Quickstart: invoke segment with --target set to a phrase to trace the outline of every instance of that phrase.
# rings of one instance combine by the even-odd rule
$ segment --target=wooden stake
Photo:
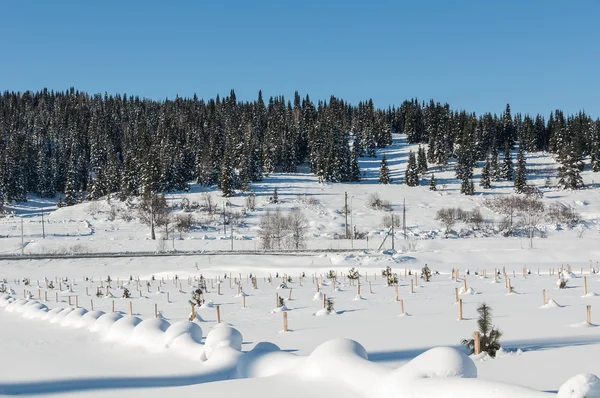
[[[326,298],[326,294],[323,294],[323,308],[326,308],[326,303],[327,299]]]
[[[284,328],[283,330],[284,332],[288,332],[288,320],[287,311],[284,311],[283,314],[283,324]]]
[[[246,297],[244,296],[242,296],[243,306],[243,308],[246,308]]]
[[[155,318],[158,318],[158,314],[157,303],[155,303],[154,306],[154,312]]]
[[[167,302],[170,303],[170,294],[171,293],[167,292]]]
[[[220,288],[221,284],[219,284],[221,283],[217,284],[217,294],[220,295],[221,295],[221,290]]]
[[[68,305],[71,306],[71,296],[68,296]]]
[[[274,308],[278,308],[279,306],[279,296],[277,292],[276,295],[276,307]]]
[[[86,289],[86,296],[89,296],[89,291],[87,286]]]
[[[405,312],[404,311],[404,303],[402,298],[400,301],[401,316],[402,314],[403,316]]]
[[[371,282],[367,282],[369,283],[369,293],[372,294],[372,289]]]
[[[413,293],[414,293],[413,282],[412,278],[410,281],[410,292]]]
[[[58,293],[57,291],[56,294],[56,302],[59,302]]]
[[[463,280],[463,290],[466,294],[467,290],[467,284],[466,277],[464,277]]]
[[[358,284],[357,287],[357,296],[360,296],[361,292],[360,291],[360,284]]]
[[[463,312],[462,303],[462,299],[459,299],[458,304],[458,319],[459,321],[463,319]]]
[[[75,304],[76,308],[79,308],[78,301],[78,296],[75,296],[75,300],[76,300]]]
[[[133,314],[132,305],[132,301],[130,301],[129,304],[129,313],[131,317]]]
[[[289,290],[289,295],[288,300],[291,300],[292,296],[292,292],[293,290],[291,287]]]
[[[547,304],[546,295],[546,289],[543,289],[543,305],[546,305]]]
[[[588,277],[584,276],[584,296],[586,296],[588,292],[587,289],[587,278]]]
[[[511,280],[509,279],[507,279],[507,283],[508,287],[507,285],[508,294],[511,294],[512,293]]]
[[[591,324],[591,305],[587,305],[586,307],[587,311],[587,323],[590,324]]]
[[[90,305],[91,311],[94,311],[94,308],[93,299],[90,299]]]
[[[218,325],[221,321],[220,310],[220,306],[218,305],[216,307],[216,311],[217,323]]]
[[[457,302],[458,304],[459,298],[458,288],[455,287],[454,289],[455,291],[455,302]]]
[[[115,302],[113,299],[112,304],[112,311],[114,314],[115,310]]]
[[[475,331],[474,334],[474,354],[476,355],[480,354],[481,351],[480,346],[480,333],[477,331]]]
[[[46,290],[44,293],[45,298],[43,299],[47,302],[48,301],[47,292]]]
[[[399,297],[398,286],[399,285],[395,284],[395,301],[399,301]],[[412,280],[411,281],[412,283]]]

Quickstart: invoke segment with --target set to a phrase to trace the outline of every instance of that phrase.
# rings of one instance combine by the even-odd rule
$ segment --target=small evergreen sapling
[[[327,313],[330,313],[335,312],[334,307],[334,303],[333,299],[329,298],[327,298],[326,301],[326,309]]]
[[[129,289],[125,288],[123,290],[122,298],[129,299],[127,298],[131,298],[131,295]]]
[[[427,264],[424,264],[426,265],[422,268],[421,275],[421,279],[422,279],[427,282],[429,282],[431,278],[431,271]]]
[[[391,182],[390,173],[389,169],[387,165],[387,160],[385,154],[382,157],[381,165],[380,165],[378,181],[381,184],[388,184]]]
[[[359,279],[359,272],[355,268],[351,268],[348,273],[347,278],[350,280],[350,284],[353,285],[355,281]]]
[[[0,284],[0,293],[7,293],[7,288],[4,284]]]
[[[479,313],[479,318],[477,322],[480,335],[480,346],[481,352],[486,352],[492,358],[496,356],[496,352],[500,349],[500,339],[502,335],[501,331],[493,326],[492,321],[492,309],[483,302],[476,311]],[[474,339],[463,339],[461,344],[465,346],[470,350],[471,354],[474,354],[475,350],[475,343]]]
[[[397,274],[393,273],[390,266],[389,268],[389,266],[385,268],[387,269],[382,270],[382,276],[386,278],[386,282],[388,286],[397,284],[398,282]]]
[[[568,281],[567,279],[561,276],[561,277],[558,284],[560,290],[561,289],[565,289],[567,285]]]
[[[50,281],[48,284],[48,289],[52,289],[51,290],[55,288],[53,282],[54,281]]]
[[[284,306],[284,298],[282,297],[278,297],[278,308],[283,308]]]

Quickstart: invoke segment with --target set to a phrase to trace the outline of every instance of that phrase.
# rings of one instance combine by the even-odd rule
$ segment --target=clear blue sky
[[[434,99],[478,113],[489,111],[501,113],[508,101],[515,111],[546,114],[558,107],[570,113],[583,109],[594,116],[600,116],[600,0],[505,0],[321,1],[305,0],[292,2],[283,0],[207,1],[43,1],[1,0],[0,5],[1,25],[0,54],[0,90],[36,90],[46,87],[62,91],[72,86],[87,92],[127,93],[157,99],[196,95],[205,98],[226,94],[234,87],[239,100],[255,99],[260,88],[266,96],[282,94],[289,98],[295,89],[316,99],[326,99],[332,94],[354,103],[371,97],[379,108],[401,103],[406,98]]]

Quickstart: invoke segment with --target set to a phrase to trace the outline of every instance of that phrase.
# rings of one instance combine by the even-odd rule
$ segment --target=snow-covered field
[[[541,222],[538,228],[546,237],[535,236],[530,250],[528,238],[473,231],[458,223],[447,239],[434,214],[442,207],[478,208],[496,226],[501,217],[482,206],[484,198],[511,192],[510,183],[499,183],[492,189],[471,197],[460,195],[452,168],[431,170],[438,181],[438,192],[428,191],[426,174],[421,187],[376,184],[379,159],[364,159],[360,165],[365,174],[360,184],[320,184],[307,173],[273,175],[252,186],[257,195],[257,211],[249,212],[242,225],[234,228],[234,251],[261,249],[256,230],[264,212],[300,206],[309,221],[308,249],[349,249],[344,253],[262,254],[80,259],[4,260],[0,264],[0,278],[11,291],[0,295],[0,330],[1,352],[0,395],[101,396],[189,396],[386,397],[523,397],[552,396],[570,377],[585,373],[600,375],[600,336],[596,325],[600,323],[600,274],[596,274],[600,257],[600,193],[591,171],[582,174],[589,188],[571,193],[543,187],[557,166],[551,158],[538,153],[528,156],[529,182],[543,189],[545,204],[560,202],[576,210],[583,222],[570,226]],[[203,224],[162,245],[149,239],[149,228],[136,220],[124,221],[125,205],[115,199],[55,210],[54,201],[32,198],[30,202],[12,205],[16,216],[0,219],[0,251],[4,254],[21,253],[21,219],[23,215],[24,253],[120,252],[170,250],[231,250],[230,226],[224,233],[218,214],[213,219],[199,211],[193,213]],[[502,330],[502,352],[495,359],[465,356],[453,350],[431,349],[450,346],[461,350],[460,341],[476,331],[477,306],[484,302],[493,308],[494,324]],[[395,253],[388,237],[380,252],[376,250],[387,232],[382,224],[384,212],[367,208],[368,194],[375,192],[392,203],[395,215],[402,216],[402,200],[406,199],[408,239],[396,230]],[[209,280],[207,299],[214,304],[197,310],[201,321],[189,322],[191,290],[201,275]],[[400,182],[409,148],[396,136],[394,145],[384,150],[394,179]],[[344,233],[344,191],[348,192],[351,222],[370,239],[334,239]],[[325,276],[330,269],[345,274],[354,266],[361,274],[361,292],[341,275],[335,287]],[[168,203],[180,203],[183,198],[201,203],[203,188],[194,185],[189,193],[167,194]],[[399,276],[398,295],[406,314],[402,315],[395,288],[387,286],[380,271],[389,265]],[[333,299],[337,314],[322,316],[323,299],[316,297],[318,284],[321,292]],[[572,269],[566,289],[557,288],[557,270],[568,264]],[[276,294],[286,299],[289,332],[283,332],[283,313],[276,309]],[[429,283],[413,277],[425,264],[438,273]],[[466,277],[467,293],[462,295],[463,319],[459,320],[454,288],[463,289]],[[494,268],[504,269],[515,292],[508,294],[505,277],[493,278]],[[245,197],[232,197],[230,209],[241,212]],[[565,385],[561,397],[592,397],[600,395],[570,393]],[[98,288],[106,295],[107,276],[112,278],[109,297],[95,297]],[[281,205],[266,201],[277,187]],[[277,289],[284,274],[293,278],[286,288]],[[131,299],[122,299],[122,284],[133,293]],[[224,324],[216,327],[216,305]],[[459,280],[451,279],[451,269],[459,269]],[[47,289],[45,278],[55,283],[55,289]],[[257,290],[247,276],[257,276]],[[587,321],[587,306],[591,306],[591,325]],[[116,218],[110,217],[110,205],[115,206]],[[211,196],[222,206],[218,191]],[[588,377],[582,380],[592,386],[595,379]],[[543,306],[543,289],[550,304]],[[42,238],[41,209],[46,237]],[[237,280],[246,296],[238,292]],[[588,294],[584,296],[584,276]]]

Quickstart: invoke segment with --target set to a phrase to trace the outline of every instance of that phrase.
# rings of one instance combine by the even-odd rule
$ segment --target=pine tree
[[[379,171],[379,176],[378,180],[380,184],[388,184],[391,182],[390,173],[389,169],[387,165],[387,160],[385,154],[382,157],[381,163]]]
[[[463,194],[468,195],[474,195],[474,184],[472,180],[467,178],[462,180],[461,184],[461,188],[460,192]]]
[[[222,192],[222,197],[230,197],[235,195],[234,187],[234,183],[233,168],[229,159],[229,157],[226,157],[222,165],[221,170],[219,177],[219,187]]]
[[[559,160],[561,164],[558,169],[558,185],[564,189],[578,189],[584,186],[580,171],[581,173],[580,166],[581,160],[573,145],[568,145],[563,148]]]
[[[491,188],[491,165],[490,161],[488,156],[488,158],[486,158],[484,166],[483,166],[480,178],[480,184],[479,184],[482,188],[487,189]]]
[[[514,171],[513,162],[511,156],[510,149],[510,145],[506,144],[504,152],[504,156],[502,168],[501,173],[501,177],[505,180],[509,181],[513,179],[513,175]]]
[[[495,182],[501,181],[502,177],[501,176],[501,169],[499,163],[499,155],[494,151],[491,156],[490,169],[490,176],[492,181]]]
[[[420,146],[419,146],[417,154],[418,173],[422,174],[428,172],[427,157],[425,149]]]
[[[275,204],[279,203],[278,192],[277,188],[275,188],[274,191],[272,199],[272,203],[276,203]]]
[[[429,185],[429,190],[432,191],[437,191],[436,183],[434,174],[432,174]]]
[[[496,353],[500,348],[500,338],[502,337],[502,333],[492,325],[492,309],[484,303],[476,310],[480,316],[477,322],[480,335],[480,348],[482,352],[488,353],[491,357],[495,357]],[[463,339],[461,344],[469,348],[472,354],[474,353],[475,343],[473,339]]]
[[[405,181],[406,185],[411,186],[418,186],[419,181],[418,174],[418,168],[416,158],[414,152],[411,151],[409,152],[409,156],[407,168],[405,172]]]
[[[515,178],[514,183],[516,193],[522,193],[526,186],[526,162],[522,147],[520,146],[517,159],[517,166]]]

